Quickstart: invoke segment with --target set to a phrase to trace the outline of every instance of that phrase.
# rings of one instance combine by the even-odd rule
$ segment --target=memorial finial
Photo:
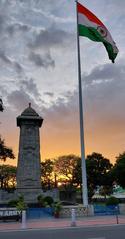
[[[31,108],[31,103],[29,103],[29,108]]]

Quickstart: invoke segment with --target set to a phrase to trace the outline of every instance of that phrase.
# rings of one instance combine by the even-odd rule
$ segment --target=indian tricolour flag
[[[78,20],[78,31],[80,36],[84,36],[94,41],[101,42],[103,43],[108,53],[109,59],[111,59],[113,63],[118,53],[118,48],[117,48],[115,43],[113,40],[111,35],[105,26],[95,15],[82,5],[81,4],[77,2]]]

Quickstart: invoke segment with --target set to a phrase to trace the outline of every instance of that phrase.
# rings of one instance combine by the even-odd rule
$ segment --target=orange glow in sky
[[[42,129],[41,127],[40,129],[40,134],[41,156],[41,160],[49,159],[57,157],[61,155],[66,155],[71,154],[80,155],[80,144],[79,129],[78,120],[74,126],[74,123],[72,119],[71,122],[70,126],[66,125],[65,124],[64,128],[58,127],[55,130],[53,125],[52,130],[49,130],[49,123],[47,126],[47,122],[43,121]],[[86,118],[85,125],[86,123],[85,132],[85,151],[86,155],[91,153],[94,152],[102,153],[103,156],[109,159],[113,164],[115,161],[115,157],[119,155],[118,154],[123,152],[123,148],[124,144],[120,143],[118,138],[114,137],[114,135],[117,130],[113,128],[113,125],[108,127],[103,125],[103,127],[98,125],[92,129],[89,124],[90,129],[86,126],[88,126],[87,120]],[[13,131],[13,134],[8,135],[7,134],[5,139],[6,143],[7,146],[12,147],[14,152],[16,156],[16,160],[8,160],[4,163],[16,165],[17,163],[18,153],[19,135],[20,129],[15,127],[15,131]]]

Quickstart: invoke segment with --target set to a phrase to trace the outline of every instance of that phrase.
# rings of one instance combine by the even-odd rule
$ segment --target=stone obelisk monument
[[[24,199],[28,202],[36,202],[37,198],[37,197],[42,191],[41,187],[41,183],[40,176],[41,178],[40,161],[40,142],[39,129],[42,125],[43,119],[37,114],[33,108],[31,108],[31,104],[29,102],[29,107],[24,110],[21,115],[17,117],[17,126],[20,127],[20,131],[19,150],[18,160],[17,171],[17,194],[19,194],[24,195]]]

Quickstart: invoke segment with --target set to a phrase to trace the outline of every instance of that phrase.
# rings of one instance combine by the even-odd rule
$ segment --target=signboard
[[[0,209],[0,219],[14,219],[19,220],[21,217],[21,211],[14,209]]]

